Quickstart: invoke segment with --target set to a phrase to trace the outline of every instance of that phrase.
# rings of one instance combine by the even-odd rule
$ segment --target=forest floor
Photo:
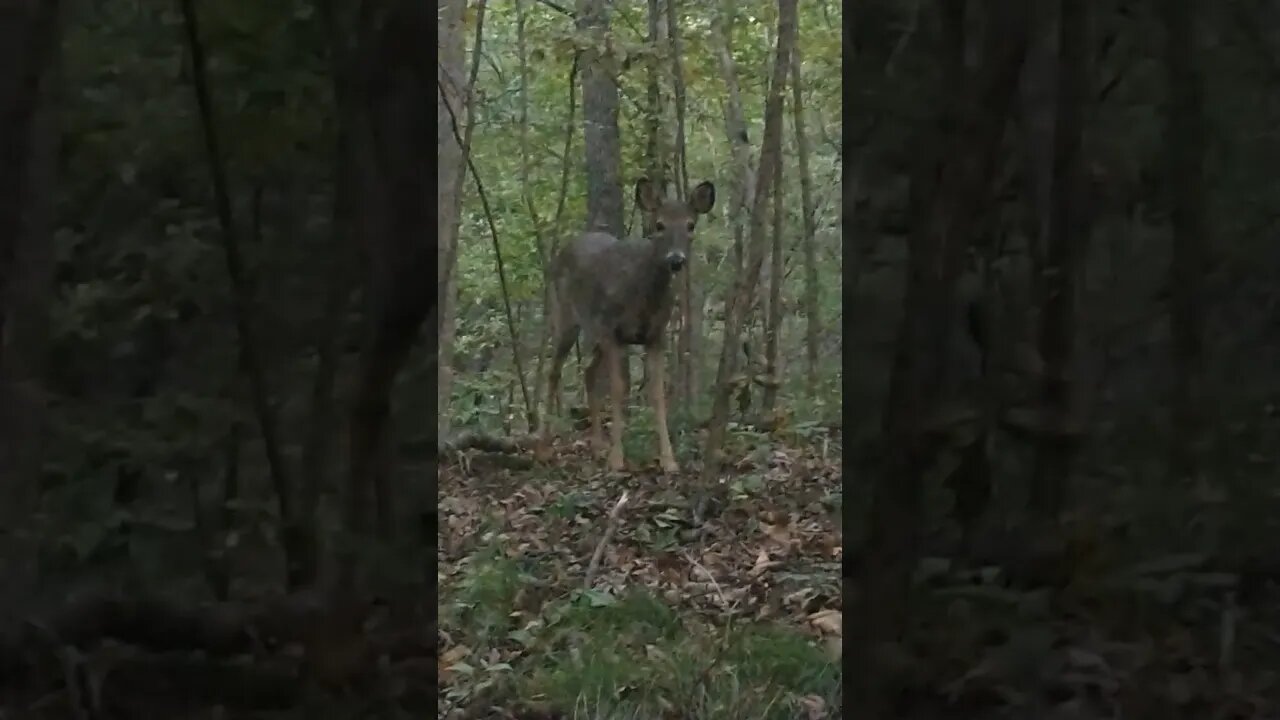
[[[696,521],[697,468],[689,464],[678,478],[658,473],[644,432],[627,448],[632,472],[608,474],[582,441],[562,443],[550,463],[539,463],[526,451],[456,453],[440,470],[440,718],[730,719],[834,719],[844,715],[840,686],[842,504],[841,463],[844,450],[839,433],[812,427],[783,433],[731,432],[716,506]],[[1211,550],[1152,555],[1146,543],[1112,537],[1097,528],[1112,521],[1099,511],[1050,557],[1012,540],[996,554],[1012,560],[965,561],[935,547],[917,568],[911,631],[883,658],[899,699],[898,718],[1094,720],[1117,717],[1280,720],[1280,583],[1272,554],[1252,562],[1227,562]]]
[[[528,453],[462,452],[442,465],[440,475],[440,718],[811,718],[839,717],[841,611],[841,451],[839,438],[818,427],[785,436],[733,432],[726,456],[734,459],[717,493],[720,505],[695,522],[696,468],[687,465],[679,476],[664,477],[650,458],[652,443],[627,447],[631,473],[608,473],[583,441],[564,441],[548,463],[536,463]]]

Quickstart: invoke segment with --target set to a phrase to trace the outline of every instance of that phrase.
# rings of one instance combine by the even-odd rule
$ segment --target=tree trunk
[[[647,43],[652,54],[647,65],[647,102],[645,123],[646,131],[646,159],[649,179],[657,186],[663,195],[667,192],[667,181],[665,169],[666,159],[662,138],[664,110],[659,79],[661,74],[660,33],[661,23],[660,0],[648,0],[648,30]],[[643,232],[647,235],[652,232],[651,218],[643,216]]]
[[[694,251],[681,277],[680,294],[680,323],[675,356],[678,360],[677,386],[679,390],[680,406],[688,413],[693,400],[697,395],[697,341],[700,336],[700,318],[697,311],[700,306],[698,283],[694,282],[698,253]],[[667,0],[667,23],[671,54],[676,126],[674,171],[681,198],[685,198],[689,190],[686,132],[686,90],[683,68],[683,50],[680,32],[679,0]]]
[[[766,354],[765,372],[767,380],[762,396],[762,407],[764,412],[771,413],[775,408],[781,376],[779,352],[779,343],[783,320],[782,305],[782,285],[784,277],[783,254],[784,199],[785,195],[782,184],[783,172],[783,162],[780,153],[778,160],[774,165],[773,172],[774,176],[772,192],[773,198],[772,239],[769,279],[769,300],[766,333]]]
[[[1059,21],[1058,62],[1052,156],[1052,191],[1045,258],[1040,353],[1046,367],[1042,396],[1044,417],[1059,427],[1073,414],[1071,384],[1076,332],[1076,281],[1079,250],[1088,226],[1083,220],[1080,147],[1087,72],[1084,35],[1087,25],[1085,0],[1062,0]],[[1067,501],[1068,484],[1075,443],[1067,433],[1044,432],[1039,441],[1030,495],[1033,510],[1044,522],[1056,522]]]
[[[273,490],[277,499],[287,565],[291,576],[298,565],[299,553],[305,551],[296,545],[297,535],[291,531],[296,519],[295,492],[289,469],[285,463],[277,409],[271,397],[259,331],[254,312],[254,287],[244,260],[240,235],[233,216],[230,183],[217,126],[199,20],[193,0],[182,0],[181,5],[187,47],[191,62],[191,76],[204,143],[214,202],[214,208],[222,238],[224,260],[232,291],[233,313],[242,363],[254,412],[262,439]]]
[[[775,164],[780,162],[784,88],[796,35],[796,0],[779,0],[778,41],[765,112],[765,122],[760,160],[756,176],[756,191],[753,199],[749,221],[751,233],[744,271],[737,274],[733,291],[726,305],[724,339],[718,366],[712,408],[704,454],[703,482],[708,488],[719,473],[724,436],[728,420],[731,380],[735,374],[743,324],[755,293],[763,263],[766,238],[765,214],[766,204],[775,176]]]
[[[752,155],[738,79],[732,53],[732,32],[734,25],[734,3],[730,0],[725,0],[712,19],[712,34],[715,39],[715,48],[721,73],[726,86],[727,100],[724,106],[726,132],[732,151],[734,162],[734,185],[733,204],[730,211],[733,227],[733,246],[732,265],[735,275],[741,272],[746,221],[749,208],[754,207],[755,187],[755,177],[752,171]]]
[[[478,51],[473,57],[472,78],[464,84],[465,42],[463,21],[467,0],[438,0],[438,76],[437,111],[438,151],[437,174],[438,291],[437,304],[439,310],[437,334],[440,361],[437,370],[437,433],[442,442],[449,437],[451,416],[450,410],[453,379],[453,348],[456,329],[456,267],[462,195],[466,173],[466,148],[474,125],[471,111],[474,83],[474,69],[479,59]]]
[[[660,194],[665,196],[672,189],[668,187],[668,170],[673,164],[667,154],[668,149],[677,159],[679,151],[674,142],[665,142],[665,114],[662,101],[660,81],[663,56],[661,50],[669,49],[667,27],[662,17],[660,0],[648,0],[648,29],[647,40],[651,54],[647,63],[647,106],[645,111],[647,176],[657,185]],[[678,337],[679,327],[673,323],[668,329],[671,335],[667,342],[669,347],[677,350],[667,354],[667,378],[679,378],[679,354],[678,342],[672,342],[672,338]],[[647,237],[655,231],[655,217],[641,213],[642,233]],[[647,365],[644,365],[644,381],[648,382]],[[674,193],[680,193],[678,177]],[[632,389],[627,381],[628,399]]]
[[[571,159],[574,133],[574,119],[576,108],[577,75],[579,66],[579,59],[576,54],[571,66],[567,83],[568,95],[568,110],[565,125],[565,135],[561,158],[560,188],[558,193],[555,213],[550,223],[551,231],[546,255],[547,261],[543,268],[543,290],[542,307],[544,311],[540,331],[541,340],[538,345],[538,387],[543,389],[545,381],[543,369],[549,340],[550,323],[544,312],[550,303],[550,278],[549,273],[550,259],[558,255],[560,239],[564,235],[563,224],[564,212],[568,195],[570,177],[573,164]],[[532,208],[532,196],[525,200]],[[537,396],[542,397],[544,392],[537,392]]]
[[[1057,50],[1058,38],[1055,33],[1057,8],[1052,2],[1035,5],[1031,22],[1031,37],[1021,91],[1021,109],[1023,124],[1025,161],[1024,174],[1030,207],[1026,215],[1028,221],[1024,229],[1028,238],[1028,250],[1035,274],[1031,280],[1036,299],[1043,297],[1043,267],[1049,220],[1052,212],[1055,105],[1055,91],[1058,66]]]
[[[610,25],[610,4],[602,0],[579,0],[577,7],[578,27],[583,36],[582,72],[585,160],[588,226],[600,228],[620,238],[625,236],[623,200],[620,170],[619,99],[612,47],[606,41]]]
[[[611,3],[602,0],[577,0],[577,26],[584,45],[581,55],[585,166],[587,194],[587,229],[600,229],[619,238],[625,237],[625,220],[620,167],[621,149],[619,126],[619,98],[616,70],[616,59],[611,42],[605,39],[609,36]],[[630,352],[624,347],[622,355],[623,381],[628,396],[631,391]]]
[[[1202,79],[1198,70],[1199,49],[1195,34],[1198,5],[1194,0],[1167,0],[1162,4],[1166,29],[1166,64],[1168,91],[1165,137],[1171,192],[1172,257],[1169,270],[1170,312],[1174,377],[1171,395],[1171,478],[1195,478],[1202,460],[1204,404],[1208,399],[1204,389],[1204,338],[1203,291],[1205,269],[1209,260],[1204,195],[1204,174],[1206,138]]]
[[[225,601],[230,598],[233,579],[233,570],[228,551],[227,540],[238,524],[235,508],[240,499],[240,466],[242,433],[242,423],[238,420],[233,420],[229,428],[224,448],[224,465],[222,473],[221,497],[217,508],[214,532],[207,535],[210,540],[219,544],[217,548],[207,547],[206,577],[217,600]],[[198,524],[200,509],[197,495],[194,510]]]
[[[11,3],[0,6],[0,62],[0,195],[0,299],[8,299],[13,280],[19,243],[23,236],[27,221],[24,203],[35,192],[31,185],[32,149],[30,143],[40,105],[42,87],[55,54],[58,41],[59,2],[51,1],[39,5]],[[0,367],[3,366],[9,307],[0,301]]]
[[[432,184],[425,175],[435,156],[422,130],[428,124],[429,100],[422,88],[429,65],[426,37],[433,20],[425,4],[415,0],[368,2],[362,7],[357,56],[359,67],[359,111],[352,136],[355,151],[358,189],[352,226],[367,254],[366,329],[351,411],[349,485],[345,522],[354,535],[366,535],[370,527],[369,496],[371,488],[376,499],[378,535],[387,540],[393,536],[390,478],[391,446],[391,398],[396,380],[425,321],[437,308],[437,293],[422,278],[427,277],[432,260],[431,224],[437,213],[427,194]],[[428,366],[439,361],[433,336],[427,342]],[[349,556],[343,570],[353,569]]]
[[[42,396],[44,357],[48,336],[48,311],[53,279],[52,233],[58,139],[56,84],[59,78],[59,2],[11,3],[0,6],[0,526],[8,531],[0,547],[0,577],[5,578],[7,595],[22,598],[37,580],[35,541],[29,522],[38,501],[38,476],[41,465],[45,430],[45,404]]]
[[[350,284],[347,269],[350,265],[347,200],[341,198],[349,193],[348,182],[338,176],[334,200],[332,261],[335,266],[328,269],[320,336],[316,343],[317,364],[311,390],[310,407],[299,466],[300,481],[298,507],[291,532],[296,534],[291,544],[297,549],[297,556],[292,559],[287,579],[290,590],[310,585],[318,578],[320,541],[318,515],[322,490],[329,485],[329,472],[336,422],[335,396],[344,326],[343,320]],[[349,164],[340,160],[337,172],[344,173]]]
[[[884,416],[885,463],[874,490],[856,600],[855,623],[851,637],[855,703],[870,718],[889,717],[881,656],[885,644],[899,641],[905,628],[910,608],[910,578],[918,557],[917,546],[925,478],[933,471],[940,447],[930,430],[934,415],[945,400],[957,277],[982,211],[991,202],[990,183],[1027,43],[1028,0],[1001,0],[988,3],[982,66],[971,70],[956,60],[964,56],[963,13],[947,14],[939,63],[943,71],[938,96],[941,106],[936,125],[925,130],[918,146],[925,157],[912,181],[912,225],[904,308]]]
[[[802,240],[805,281],[803,302],[806,319],[805,347],[806,353],[806,384],[809,395],[815,398],[817,393],[818,340],[821,329],[821,320],[819,312],[819,284],[817,262],[815,210],[813,196],[812,180],[809,169],[809,148],[805,130],[800,49],[796,48],[793,58],[791,75],[793,120],[797,153],[797,161],[800,183],[803,229],[804,235]]]
[[[529,76],[527,38],[527,20],[528,16],[526,0],[516,0],[517,24],[517,46],[520,88],[519,93],[520,121],[521,175],[522,195],[534,227],[536,248],[543,280],[542,289],[542,307],[547,307],[549,303],[550,285],[548,281],[551,255],[548,251],[542,216],[533,195],[531,159],[529,143],[529,103],[528,82]],[[544,363],[546,354],[543,350],[549,341],[549,322],[542,322],[534,344],[536,357],[533,380],[535,389],[543,387]],[[536,427],[538,420],[540,392],[535,391],[531,399],[532,405],[528,413]]]
[[[354,258],[351,234],[353,180],[349,131],[353,116],[351,81],[353,50],[331,3],[323,0],[321,6],[329,42],[330,64],[336,109],[339,117],[333,160],[333,196],[331,200],[331,245],[324,304],[316,347],[317,365],[312,387],[310,416],[303,441],[299,472],[300,481],[298,507],[293,527],[285,529],[294,535],[292,545],[298,549],[287,578],[290,589],[314,584],[319,576],[321,542],[319,524],[320,497],[330,478],[329,468],[337,422],[335,396],[344,326],[343,319],[352,279],[348,270]],[[238,462],[239,427],[232,427],[228,464]],[[235,468],[228,468],[228,478],[234,477]]]

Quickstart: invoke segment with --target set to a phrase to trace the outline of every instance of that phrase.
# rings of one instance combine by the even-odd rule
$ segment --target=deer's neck
[[[666,248],[646,237],[648,246],[642,256],[632,256],[632,260],[640,262],[632,266],[625,298],[620,298],[623,308],[615,330],[620,341],[631,344],[649,344],[659,340],[669,318],[673,300],[672,274],[665,257]]]
[[[645,288],[648,292],[648,299],[653,303],[658,303],[664,299],[671,293],[673,275],[666,259],[667,250],[650,237],[649,261],[645,265],[648,274],[645,280]]]

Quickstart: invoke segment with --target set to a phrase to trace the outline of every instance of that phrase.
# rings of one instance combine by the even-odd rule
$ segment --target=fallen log
[[[26,616],[0,619],[0,709],[30,706],[51,693],[75,689],[78,666],[99,665],[92,686],[116,699],[142,697],[162,702],[184,697],[237,707],[263,709],[296,706],[305,687],[340,688],[368,687],[376,678],[380,657],[392,661],[435,656],[435,628],[415,621],[408,627],[390,627],[386,615],[375,612],[384,604],[352,593],[312,590],[258,603],[234,602],[185,603],[177,599],[96,589],[83,591]],[[119,646],[106,661],[102,660],[102,648]]]
[[[441,443],[441,454],[456,454],[468,450],[478,450],[491,453],[507,453],[514,454],[533,449],[536,439],[533,435],[525,435],[513,437],[505,437],[476,432],[467,431],[460,433]]]

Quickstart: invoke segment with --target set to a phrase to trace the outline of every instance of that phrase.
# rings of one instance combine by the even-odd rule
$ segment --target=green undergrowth
[[[610,719],[669,717],[747,720],[804,717],[806,707],[826,708],[825,717],[838,716],[840,670],[813,638],[780,624],[712,621],[678,609],[645,588],[634,588],[616,595],[602,590],[552,590],[534,560],[513,560],[489,547],[470,556],[467,571],[441,590],[441,627],[447,635],[442,654],[442,699],[448,707],[471,712],[491,708],[536,710],[570,718]]]

